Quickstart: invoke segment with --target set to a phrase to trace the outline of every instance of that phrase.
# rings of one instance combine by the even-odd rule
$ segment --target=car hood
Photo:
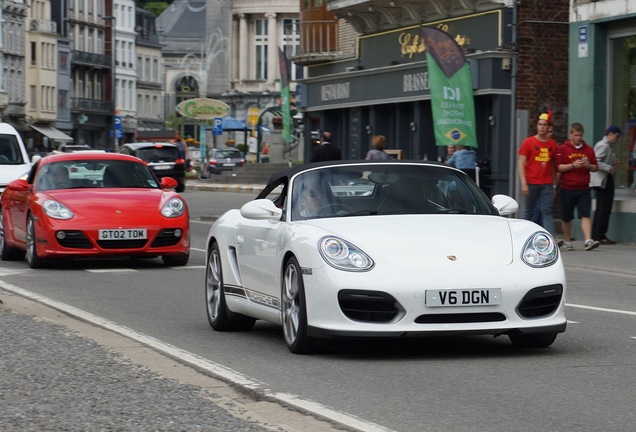
[[[333,234],[352,243],[377,260],[382,260],[388,263],[410,266],[439,267],[449,266],[453,261],[460,261],[469,266],[497,266],[510,264],[513,259],[513,244],[509,220],[503,217],[466,215],[441,216],[433,215],[405,215],[397,217],[371,216],[362,218],[358,217],[323,219],[317,219],[306,222],[324,231],[323,235]]]
[[[17,179],[29,172],[30,166],[26,164],[14,165],[8,165],[0,164],[0,186],[5,186],[12,181]]]
[[[46,194],[50,197],[61,202],[76,214],[89,218],[102,218],[117,217],[128,218],[133,217],[138,220],[145,217],[149,217],[158,214],[160,204],[164,199],[165,191],[158,189],[128,189],[124,190],[106,189],[84,189],[80,190],[64,190]]]

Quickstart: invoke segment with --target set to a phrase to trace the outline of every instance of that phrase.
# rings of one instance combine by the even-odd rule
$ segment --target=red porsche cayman
[[[182,266],[188,263],[190,248],[189,213],[186,203],[180,195],[172,190],[177,186],[177,181],[171,178],[157,179],[145,162],[132,156],[102,152],[79,152],[47,156],[35,163],[27,177],[15,180],[9,184],[0,199],[0,256],[2,260],[22,260],[25,255],[31,268],[45,267],[52,259],[123,256],[138,257],[161,257],[167,266]]]

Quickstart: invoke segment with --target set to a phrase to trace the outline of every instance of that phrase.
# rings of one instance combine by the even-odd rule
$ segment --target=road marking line
[[[346,413],[337,411],[316,402],[299,398],[295,395],[283,393],[275,393],[263,383],[224,366],[213,362],[193,353],[186,351],[147,335],[135,331],[98,316],[50,298],[37,294],[0,280],[0,288],[48,306],[65,313],[122,335],[150,347],[171,357],[180,360],[197,368],[208,372],[218,378],[245,388],[262,396],[263,399],[289,406],[305,411],[363,432],[394,432],[394,431],[377,424],[356,417]]]
[[[596,307],[583,305],[573,304],[566,303],[566,306],[577,308],[592,310],[604,312],[608,312],[621,314],[630,315],[636,316],[636,312],[632,311],[621,310],[615,309]]]
[[[193,250],[199,252],[206,252],[206,250],[204,249],[200,249],[191,247],[191,251]]]
[[[570,324],[577,324],[580,322],[575,321],[567,320],[567,323]]]
[[[134,269],[128,268],[110,268],[106,269],[84,269],[85,271],[93,273],[123,273],[131,272],[135,272],[139,271]]]

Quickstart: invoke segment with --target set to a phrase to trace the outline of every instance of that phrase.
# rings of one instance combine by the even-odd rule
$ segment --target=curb
[[[200,182],[186,182],[186,190],[202,191],[225,192],[229,192],[250,193],[257,194],[263,189],[265,185],[259,184],[223,184],[213,183],[209,184]]]

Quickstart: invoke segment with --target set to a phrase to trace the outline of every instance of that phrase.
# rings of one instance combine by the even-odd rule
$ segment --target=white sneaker
[[[574,249],[573,245],[569,242],[564,242],[562,248],[565,251],[573,251]]]
[[[585,250],[588,251],[592,250],[596,248],[600,245],[600,243],[599,241],[591,240],[587,240],[585,243]]]

